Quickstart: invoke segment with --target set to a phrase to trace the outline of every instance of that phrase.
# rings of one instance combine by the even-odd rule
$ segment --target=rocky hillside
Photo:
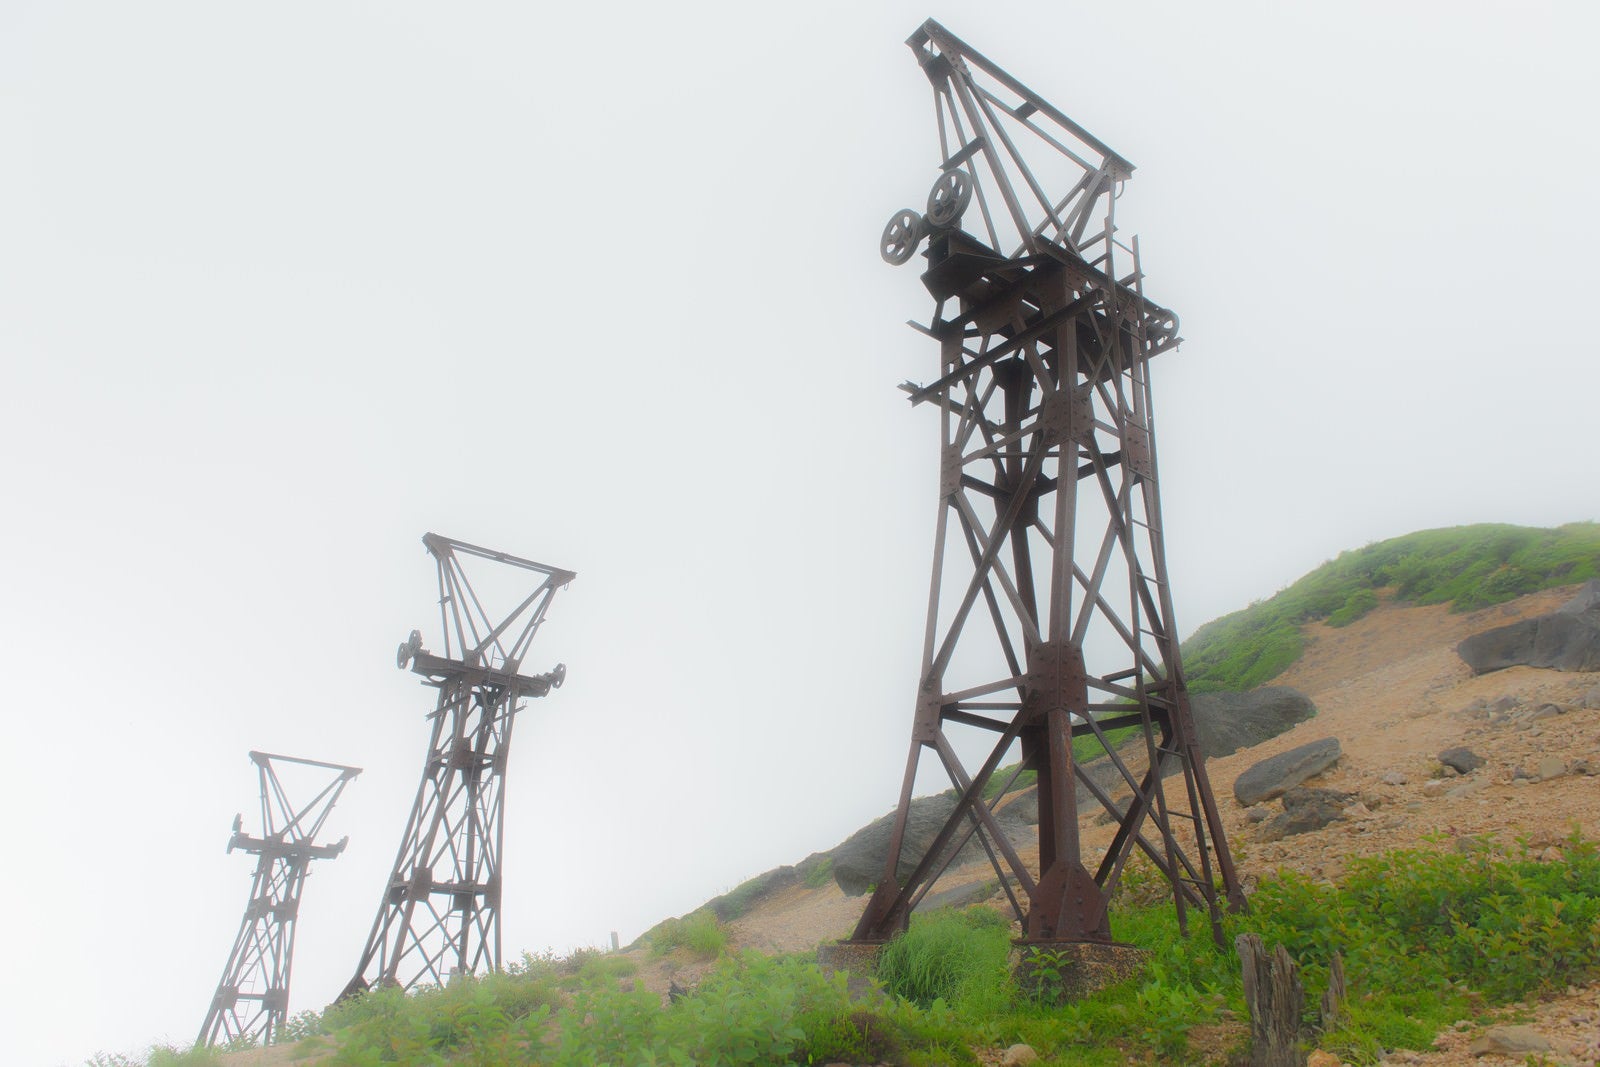
[[[1351,858],[1401,848],[1453,849],[1482,835],[1524,839],[1538,850],[1557,850],[1576,828],[1592,836],[1600,820],[1600,672],[1517,665],[1475,673],[1457,649],[1465,639],[1502,627],[1530,629],[1585,590],[1566,585],[1474,611],[1452,613],[1448,604],[1398,604],[1391,590],[1380,591],[1376,605],[1350,624],[1302,623],[1303,654],[1274,681],[1307,697],[1315,713],[1278,734],[1208,761],[1231,844],[1247,887],[1271,872],[1288,867],[1315,879],[1336,879]],[[761,876],[706,907],[720,914],[731,945],[773,952],[803,951],[849,933],[865,901],[862,882],[842,847]],[[1286,827],[1284,797],[1243,803],[1233,787],[1243,773],[1267,759],[1318,743],[1337,749],[1337,757],[1287,798],[1304,800],[1306,787],[1322,802],[1320,828]],[[1591,986],[1535,1009],[1535,1025],[1562,1040],[1600,1040],[1600,991]],[[926,903],[933,906],[1003,899],[993,894],[992,871],[973,862],[948,873]],[[703,964],[655,957],[636,947],[647,983],[691,985]],[[1411,1062],[1438,1064],[1480,1062],[1467,1052],[1477,1034],[1471,1026],[1442,1036],[1436,1050],[1420,1050]],[[1027,823],[1026,796],[1018,796],[1014,825]]]

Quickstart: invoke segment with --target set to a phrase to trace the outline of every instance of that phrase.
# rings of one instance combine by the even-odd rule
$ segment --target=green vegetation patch
[[[1206,935],[1202,917],[1191,913],[1192,935],[1179,935],[1169,902],[1131,891],[1114,900],[1112,926],[1118,939],[1148,950],[1148,964],[1138,976],[1062,1007],[1019,990],[1007,963],[1014,927],[982,907],[920,916],[880,957],[881,984],[852,992],[845,974],[824,975],[809,958],[724,955],[691,994],[668,1003],[632,978],[629,961],[592,952],[572,961],[529,956],[511,972],[418,991],[378,990],[293,1022],[302,1052],[325,1051],[331,1064],[544,1064],[556,1067],[863,1063],[974,1065],[976,1051],[1026,1042],[1041,1053],[1041,1065],[1233,1062],[1248,1037],[1239,962]],[[1325,989],[1332,952],[1343,954],[1350,992],[1340,1029],[1317,1040],[1347,1062],[1371,1064],[1396,1047],[1422,1048],[1457,1019],[1490,1020],[1514,1002],[1600,976],[1600,852],[1574,834],[1554,862],[1542,862],[1526,847],[1499,848],[1481,840],[1439,851],[1410,850],[1355,861],[1341,883],[1325,885],[1287,872],[1262,882],[1249,914],[1228,919],[1225,942],[1245,931],[1258,932],[1269,947],[1282,943],[1300,963],[1309,1007]],[[214,1062],[214,1054],[151,1052],[152,1066]],[[91,1067],[132,1067],[131,1058],[101,1055]],[[1125,886],[1148,880],[1131,868]]]
[[[661,956],[680,948],[697,958],[710,959],[721,954],[726,947],[727,935],[717,918],[711,911],[703,909],[682,917],[664,920],[643,937],[649,943],[652,956]]]
[[[979,906],[962,911],[942,909],[927,915],[914,915],[909,931],[886,946],[878,962],[878,975],[889,992],[929,1009],[938,1001],[972,1017],[1003,1010],[1015,999],[1016,987],[1009,970],[1011,930],[1008,919],[990,908]]]
[[[1474,610],[1527,594],[1600,576],[1600,523],[1583,522],[1547,529],[1488,524],[1422,531],[1341,554],[1267,600],[1203,625],[1182,647],[1189,687],[1195,692],[1248,690],[1275,678],[1299,658],[1303,650],[1302,624],[1320,619],[1341,627],[1361,618],[1379,604],[1378,590],[1391,589],[1396,599],[1417,604],[1450,604],[1453,611]]]

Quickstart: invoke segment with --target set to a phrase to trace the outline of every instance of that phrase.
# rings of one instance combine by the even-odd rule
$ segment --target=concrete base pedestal
[[[1010,967],[1023,993],[1056,1004],[1076,1000],[1140,973],[1149,957],[1149,951],[1121,943],[1063,942],[1014,942],[1010,955]],[[845,972],[862,981],[876,976],[878,960],[887,942],[839,942],[821,944],[817,951],[818,966],[826,973]]]
[[[1015,944],[1010,957],[1012,973],[1025,994],[1055,1003],[1064,1003],[1076,1000],[1135,975],[1142,970],[1149,956],[1148,950],[1125,944],[1084,942],[1024,942]]]
[[[820,944],[817,950],[817,964],[826,973],[847,972],[854,977],[865,978],[875,977],[877,970],[877,961],[887,942],[860,942],[841,941]]]

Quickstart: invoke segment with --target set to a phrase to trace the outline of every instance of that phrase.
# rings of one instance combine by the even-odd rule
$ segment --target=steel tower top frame
[[[929,326],[911,324],[941,345],[940,374],[930,385],[903,385],[914,404],[933,403],[941,417],[939,502],[923,659],[908,757],[884,871],[851,940],[870,943],[895,935],[943,871],[976,840],[1009,896],[1028,942],[1110,943],[1109,900],[1130,858],[1142,853],[1170,884],[1181,926],[1190,907],[1201,907],[1219,932],[1218,887],[1231,905],[1242,899],[1196,737],[1179,655],[1159,503],[1149,360],[1178,343],[1176,315],[1145,297],[1137,238],[1125,244],[1116,229],[1116,201],[1134,169],[1130,161],[931,19],[907,40],[933,88],[941,158],[925,212],[903,209],[884,228],[879,251],[890,264],[907,263],[926,239],[924,284],[937,303]],[[1038,843],[1011,841],[995,816],[1008,790],[984,798],[999,766],[1020,743],[1019,769],[1037,772]],[[909,805],[923,756],[934,757],[958,793],[956,808],[929,841],[908,841]],[[1106,815],[1107,834],[1084,828],[1085,813]],[[984,755],[976,768],[967,766],[974,746]]]

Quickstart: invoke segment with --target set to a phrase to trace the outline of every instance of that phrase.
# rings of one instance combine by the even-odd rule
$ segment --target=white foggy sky
[[[364,766],[329,824],[351,847],[313,868],[301,917],[292,1010],[323,1005],[352,974],[420,773],[430,693],[392,666],[394,645],[414,626],[437,640],[432,570],[418,538],[428,529],[578,571],[531,651],[530,668],[568,663],[569,684],[520,719],[510,773],[504,929],[510,951],[624,941],[760,871],[830,846],[893,803],[909,731],[936,493],[935,419],[894,387],[935,376],[936,347],[902,324],[930,311],[914,269],[882,265],[875,242],[893,210],[921,202],[938,161],[929,90],[902,40],[930,14],[1138,165],[1117,216],[1141,240],[1149,294],[1180,313],[1186,344],[1154,367],[1170,569],[1183,631],[1271,592],[1342,549],[1425,527],[1489,520],[1542,525],[1597,517],[1594,407],[1600,368],[1588,328],[1596,271],[1595,13],[1585,4],[684,4],[10,3],[0,4],[0,547],[11,562],[0,641],[10,666],[6,773],[8,964],[0,973],[0,1060],[50,1064],[194,1036],[244,906],[251,861],[223,851],[234,812],[254,818],[253,748]]]

